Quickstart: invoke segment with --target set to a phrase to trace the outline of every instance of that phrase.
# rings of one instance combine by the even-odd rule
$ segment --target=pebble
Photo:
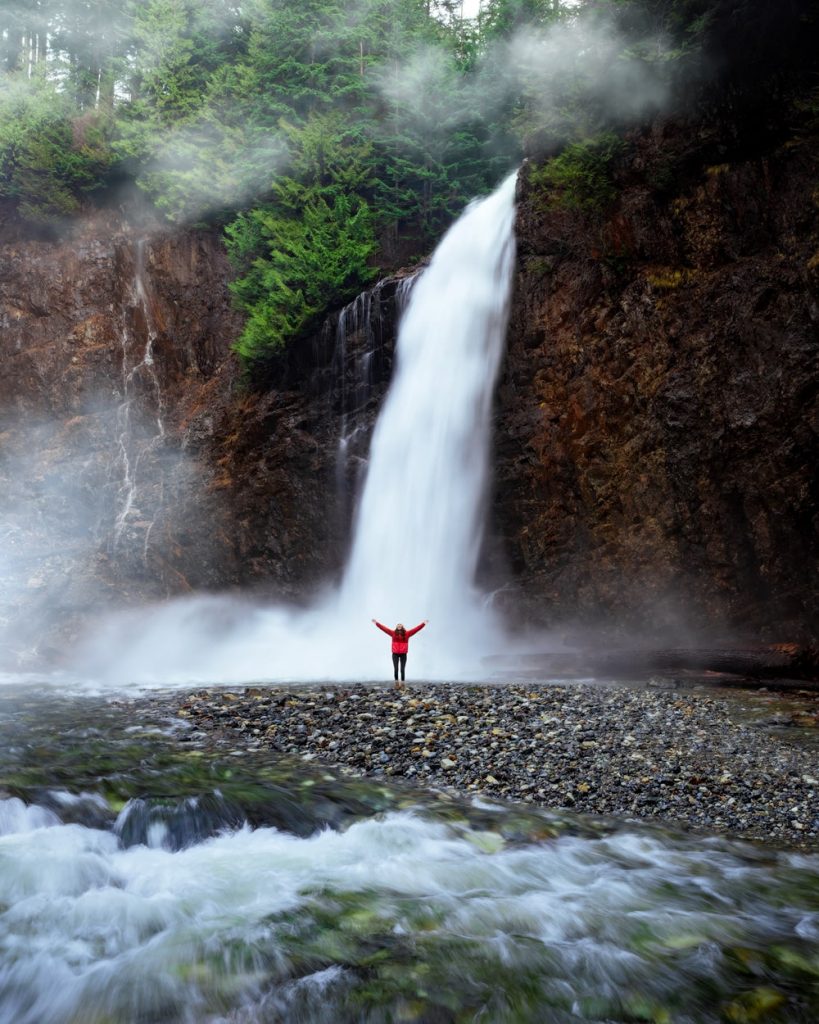
[[[400,690],[360,685],[313,689],[252,688],[244,691],[202,690],[175,699],[175,710],[201,732],[236,745],[237,735],[248,744],[352,769],[357,774],[407,780],[464,794],[521,801],[596,815],[659,820],[676,826],[811,849],[819,848],[819,801],[816,751],[781,732],[771,733],[737,715],[737,703],[706,692],[590,684],[481,686],[458,684],[408,685]]]

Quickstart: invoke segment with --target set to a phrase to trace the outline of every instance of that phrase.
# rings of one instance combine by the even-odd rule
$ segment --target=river
[[[63,695],[58,687],[6,685],[0,688],[0,1016],[1,1024],[134,1024],[138,1022],[467,1022],[815,1022],[819,1013],[819,856],[679,834],[653,827],[455,798],[362,780],[266,752],[215,748],[175,715],[161,693],[141,697]]]

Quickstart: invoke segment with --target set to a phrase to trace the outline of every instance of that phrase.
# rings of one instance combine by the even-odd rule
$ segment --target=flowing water
[[[133,289],[134,309],[138,315],[135,320],[135,329],[124,331],[121,339],[122,357],[122,400],[117,411],[116,439],[121,477],[112,539],[114,552],[134,520],[139,520],[145,515],[139,507],[142,463],[165,439],[162,392],[154,363],[154,347],[157,337],[146,280],[145,267],[146,238],[136,243]],[[147,393],[155,411],[151,419],[145,419],[141,409],[143,395]],[[143,560],[147,560],[149,537],[153,524],[149,521],[143,543]],[[129,353],[135,346],[138,350],[134,356]]]
[[[335,496],[336,511],[342,533],[349,527],[360,492],[368,455],[370,426],[370,406],[381,371],[381,363],[388,354],[388,340],[395,320],[399,320],[405,310],[410,292],[421,273],[417,271],[399,280],[392,278],[382,279],[371,289],[360,294],[339,312],[336,325],[333,364],[336,382],[336,394],[339,412],[338,441],[336,453]],[[384,305],[391,308],[392,317],[386,324]],[[349,363],[352,363],[352,381],[348,381]],[[385,300],[384,289],[389,289],[393,295]],[[357,352],[350,359],[351,350]]]
[[[463,1024],[467,1022],[653,1022],[657,1024],[815,1023],[819,1016],[819,857],[675,834],[660,829],[457,799],[350,778],[260,749],[235,748],[197,732],[174,713],[169,691],[132,699],[124,686],[136,678],[164,688],[200,680],[383,678],[389,653],[368,618],[432,621],[413,643],[409,669],[432,676],[470,675],[481,652],[497,643],[496,625],[473,587],[487,475],[489,413],[506,320],[513,252],[514,179],[492,196],[471,208],[451,231],[412,291],[398,341],[396,376],[375,432],[350,561],[341,587],[307,610],[265,609],[214,598],[177,602],[102,630],[87,658],[88,675],[47,679],[0,679],[0,1024],[270,1024],[280,1022]],[[124,529],[138,503],[138,463],[128,448],[120,513]],[[138,378],[152,376],[151,323],[145,350],[125,379],[125,403]],[[162,435],[161,414],[146,443]]]
[[[400,328],[395,376],[373,434],[368,471],[351,554],[342,589],[342,600],[352,607],[370,608],[388,621],[433,619],[456,645],[458,630],[473,637],[481,632],[474,620],[481,606],[473,589],[483,530],[484,494],[488,477],[490,410],[505,338],[514,254],[514,179],[512,175],[493,196],[470,209],[439,246],[428,271],[417,282]]]
[[[343,777],[266,753],[204,748],[202,737],[163,710],[163,700],[111,702],[6,686],[0,692],[0,728],[7,741],[0,750],[0,1024],[123,1024],[173,1022],[469,1022],[815,1022],[819,1013],[819,858],[667,833],[658,829],[450,799]]]
[[[483,535],[492,401],[505,340],[514,258],[515,175],[511,175],[492,195],[471,205],[443,239],[426,270],[416,278],[400,325],[393,381],[375,427],[349,561],[341,584],[307,609],[242,607],[227,599],[196,597],[112,621],[91,640],[82,670],[114,681],[135,680],[145,683],[266,680],[381,679],[391,670],[388,647],[369,619],[412,626],[427,618],[431,626],[413,642],[410,669],[414,678],[476,679],[482,657],[502,643],[499,624],[473,583]]]

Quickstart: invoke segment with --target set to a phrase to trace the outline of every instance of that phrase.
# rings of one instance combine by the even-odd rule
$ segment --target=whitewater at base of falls
[[[408,629],[428,618],[429,626],[411,641],[407,670],[409,679],[475,679],[483,656],[503,646],[502,627],[474,582],[482,542],[489,469],[491,405],[505,340],[514,260],[515,174],[490,196],[472,204],[446,235],[414,287],[398,332],[395,374],[375,427],[349,560],[342,582],[306,609],[259,606],[225,597],[197,596],[118,616],[96,628],[81,650],[78,674],[121,684],[318,680],[385,680],[392,676],[389,641],[369,621],[374,617],[392,627],[400,620]]]

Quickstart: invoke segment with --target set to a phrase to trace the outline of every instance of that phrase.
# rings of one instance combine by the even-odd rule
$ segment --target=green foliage
[[[530,31],[535,27],[550,23],[562,17],[564,13],[563,5],[552,0],[490,0],[481,6],[481,13],[480,17],[482,33],[486,39],[491,39],[510,36],[517,31]]]
[[[335,111],[312,114],[302,126],[282,121],[279,132],[288,153],[290,174],[275,181],[270,202],[239,215],[226,229],[228,252],[239,274],[231,288],[238,305],[249,317],[236,349],[247,360],[255,360],[310,332],[328,308],[355,296],[377,273],[370,261],[376,249],[373,218],[365,196],[372,190],[373,146],[360,132],[349,128],[347,120]]]
[[[237,350],[252,360],[308,332],[332,304],[347,300],[376,275],[377,239],[409,225],[424,250],[471,198],[491,186],[493,166],[482,151],[486,137],[469,106],[454,35],[426,13],[426,0],[364,0],[351,6],[320,0],[294,5],[255,0],[241,78],[244,108],[250,121],[261,125],[278,146],[277,174],[270,173],[270,200],[243,214],[227,228],[228,244],[238,275],[232,291],[248,319]]]
[[[110,164],[110,152],[107,141],[109,125],[104,115],[74,113],[66,99],[44,83],[22,87],[14,82],[6,82],[0,89],[0,196],[17,202],[21,215],[36,223],[47,223],[76,212],[82,194],[99,186]]]
[[[659,267],[646,272],[646,279],[653,289],[660,291],[668,291],[675,290],[695,278],[695,272],[688,268]]]
[[[530,184],[543,191],[546,205],[581,210],[588,213],[598,213],[615,197],[616,191],[612,173],[614,161],[623,151],[623,140],[613,133],[605,133],[597,137],[568,145],[558,156],[529,171]]]
[[[433,239],[463,207],[467,200],[491,187],[491,161],[483,149],[487,134],[480,119],[470,109],[472,102],[467,83],[461,79],[455,54],[430,56],[422,52],[395,87],[388,82],[383,86],[390,105],[376,129],[376,141],[380,156],[380,167],[375,186],[375,205],[384,221],[414,220],[427,238]]]
[[[482,0],[477,18],[465,20],[459,0],[17,0],[0,11],[0,195],[14,202],[22,215],[38,222],[75,213],[85,194],[114,178],[132,180],[171,223],[209,222],[224,225],[237,274],[233,292],[248,321],[238,350],[252,360],[304,335],[333,304],[346,300],[377,273],[426,251],[471,198],[488,191],[524,154],[558,156],[531,172],[554,203],[596,213],[614,197],[611,169],[620,145],[615,133],[630,118],[643,116],[671,72],[714,28],[713,4],[698,0]]]
[[[133,57],[129,63],[128,80],[130,100],[117,109],[118,136],[112,145],[117,156],[132,168],[137,184],[153,199],[158,209],[170,220],[178,223],[231,212],[251,195],[267,186],[270,175],[259,173],[258,161],[273,155],[262,146],[252,161],[253,147],[248,138],[256,129],[246,121],[235,99],[238,82],[229,75],[246,50],[247,24],[238,9],[222,0],[153,0],[135,7],[131,30]]]
[[[236,208],[260,193],[266,192],[277,167],[283,164],[286,151],[281,137],[260,135],[253,146],[249,146],[247,136],[233,125],[206,115],[165,135],[162,145],[146,156],[136,176],[137,185],[151,196],[157,209],[171,222],[179,224],[200,222],[204,220],[225,220],[235,213]]]
[[[288,178],[279,185],[287,200],[278,207],[260,207],[238,217],[226,230],[229,254],[235,265],[246,272],[230,286],[239,306],[249,317],[236,349],[246,360],[255,360],[277,350],[315,327],[326,309],[351,297],[371,280],[375,270],[367,263],[376,246],[369,209],[362,200],[340,192],[331,199]],[[301,215],[282,212],[282,207],[301,205]]]

